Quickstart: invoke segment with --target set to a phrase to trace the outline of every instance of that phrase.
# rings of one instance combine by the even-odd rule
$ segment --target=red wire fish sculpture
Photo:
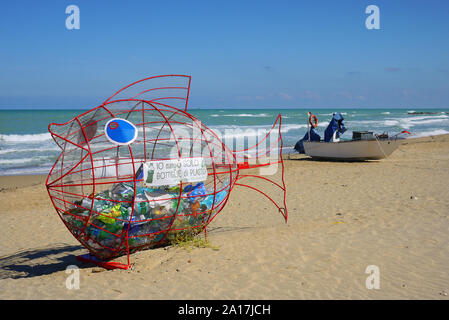
[[[61,219],[69,230],[82,245],[89,250],[88,254],[76,257],[81,261],[95,263],[106,268],[118,268],[127,269],[130,265],[129,255],[136,251],[169,243],[181,235],[188,233],[195,235],[203,231],[207,234],[207,226],[225,206],[232,190],[236,186],[246,187],[258,192],[272,202],[287,222],[286,193],[282,155],[281,114],[269,131],[247,137],[246,145],[253,138],[253,145],[232,150],[223,142],[226,137],[207,127],[199,120],[187,112],[191,77],[186,75],[162,75],[147,78],[133,83],[118,91],[99,106],[88,111],[63,124],[49,124],[49,131],[61,151],[48,176],[46,184],[51,201]],[[127,254],[127,264],[111,261],[115,257]]]

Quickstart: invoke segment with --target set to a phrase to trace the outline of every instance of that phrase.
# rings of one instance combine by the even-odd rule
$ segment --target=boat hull
[[[334,142],[321,142],[303,141],[305,154],[313,158],[319,159],[351,161],[376,160],[385,158],[392,154],[396,150],[399,145],[400,141],[399,139],[394,139],[390,140],[358,140]]]

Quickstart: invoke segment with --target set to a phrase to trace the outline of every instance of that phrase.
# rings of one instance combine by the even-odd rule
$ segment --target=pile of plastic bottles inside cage
[[[85,197],[81,200],[75,201],[75,206],[64,212],[62,217],[69,226],[73,233],[94,250],[92,253],[96,256],[104,259],[140,249],[171,241],[180,231],[189,230],[200,232],[208,221],[215,209],[222,205],[229,192],[229,183],[223,183],[221,191],[208,190],[203,182],[183,186],[182,193],[179,186],[144,187],[138,184],[134,189],[134,183],[121,182],[115,184],[109,189]]]

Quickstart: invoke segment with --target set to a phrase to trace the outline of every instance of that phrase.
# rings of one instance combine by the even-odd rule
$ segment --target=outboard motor
[[[332,142],[334,138],[334,134],[335,134],[335,138],[338,139],[342,133],[343,134],[347,129],[344,126],[343,121],[344,119],[340,112],[336,114],[334,113],[332,118],[328,126],[325,131],[324,141],[327,142]]]

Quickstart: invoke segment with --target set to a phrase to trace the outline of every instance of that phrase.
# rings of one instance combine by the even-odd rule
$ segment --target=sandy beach
[[[304,155],[292,155],[285,163],[289,219],[287,225],[271,204],[251,190],[235,187],[225,208],[208,228],[208,239],[215,248],[194,248],[190,251],[175,246],[148,250],[131,255],[132,270],[107,270],[78,262],[74,256],[87,252],[66,229],[52,206],[45,187],[45,176],[0,176],[0,225],[4,226],[0,238],[0,299],[449,299],[449,135],[406,140],[388,159],[368,162],[340,162],[312,161]],[[72,290],[66,289],[66,268],[70,265],[80,266],[80,289]],[[367,266],[378,266],[380,274],[380,289],[366,289]]]

